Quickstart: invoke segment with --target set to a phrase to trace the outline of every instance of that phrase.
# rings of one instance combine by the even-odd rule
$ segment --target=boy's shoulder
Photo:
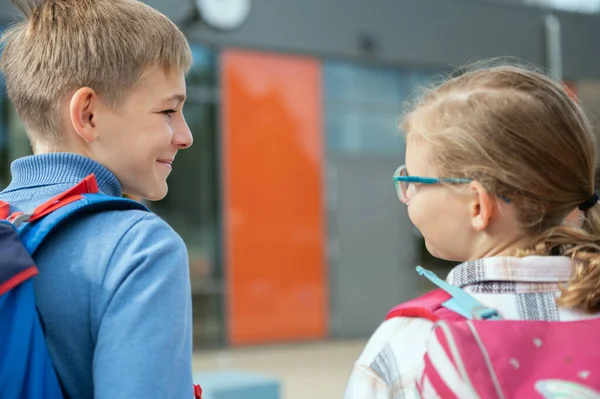
[[[131,210],[110,210],[98,212],[76,218],[70,221],[62,228],[46,240],[40,254],[42,259],[49,257],[51,262],[70,256],[75,250],[81,264],[87,264],[110,268],[112,264],[118,263],[123,267],[125,262],[133,265],[141,255],[145,259],[160,258],[166,253],[170,253],[174,259],[179,257],[183,263],[187,263],[187,248],[182,238],[168,223],[155,213],[147,211],[133,209]]]
[[[142,207],[129,209],[119,204],[113,209],[108,205],[81,215],[73,216],[62,226],[45,238],[36,259],[44,263],[62,262],[76,253],[79,263],[96,267],[108,267],[120,258],[134,258],[135,252],[142,253],[147,257],[155,259],[165,252],[171,252],[173,256],[181,259],[181,264],[186,263],[187,249],[181,237],[169,224],[158,215]],[[36,208],[41,204],[71,188],[71,185],[53,185],[36,189],[23,189],[5,192],[0,192],[0,199],[10,204],[14,211],[28,212]]]
[[[130,240],[131,241],[138,241],[142,238],[147,240],[173,241],[183,244],[183,241],[179,235],[167,222],[154,212],[135,209],[130,209],[126,210],[112,210],[97,212],[80,218],[73,221],[67,228],[79,235],[91,235],[97,240],[106,240],[112,237],[114,241]]]
[[[188,276],[189,261],[187,248],[181,236],[159,216],[151,212],[136,210],[123,210],[121,211],[105,211],[77,218],[46,239],[35,259],[40,269],[56,280],[95,285],[104,285],[107,292],[116,291],[119,286],[116,282],[133,276],[144,281],[149,276],[154,280],[176,278],[185,283],[183,276]],[[69,265],[65,269],[65,262]]]

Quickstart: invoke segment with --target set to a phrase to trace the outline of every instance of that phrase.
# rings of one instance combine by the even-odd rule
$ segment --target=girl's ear
[[[488,192],[480,183],[476,181],[469,182],[469,189],[471,194],[470,205],[470,215],[472,228],[478,231],[482,231],[487,228],[492,217],[497,210],[496,197]]]

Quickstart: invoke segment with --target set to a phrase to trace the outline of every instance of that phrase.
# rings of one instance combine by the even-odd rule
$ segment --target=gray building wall
[[[368,64],[443,70],[478,59],[502,56],[515,57],[539,66],[546,65],[545,33],[543,20],[547,12],[537,8],[486,1],[460,0],[254,0],[249,17],[239,29],[231,32],[219,32],[203,23],[192,0],[146,0],[147,3],[163,12],[183,28],[191,41],[214,47],[237,47],[289,53],[309,54],[325,59],[345,59]],[[328,197],[328,259],[330,283],[330,334],[337,337],[368,336],[393,305],[418,295],[425,288],[413,269],[420,257],[417,244],[419,239],[414,233],[403,209],[394,195],[390,176],[396,166],[403,161],[399,154],[339,154],[332,151],[327,154],[326,170]],[[581,90],[581,99],[600,115],[595,80],[600,81],[600,56],[595,48],[596,37],[600,37],[600,16],[556,13],[561,23],[562,56],[564,76],[569,79],[587,81],[586,90]],[[0,0],[0,26],[8,24],[15,15],[7,0]],[[356,295],[363,291],[369,292],[368,300]],[[334,201],[331,197],[342,197],[344,201]],[[383,193],[375,196],[368,193]]]
[[[515,5],[513,0],[504,2],[465,0],[331,0],[253,0],[249,18],[238,30],[231,32],[219,32],[202,23],[196,12],[193,0],[146,0],[147,3],[163,12],[183,27],[191,39],[213,46],[233,46],[363,60],[392,65],[439,66],[457,65],[483,58],[502,56],[514,56],[540,66],[545,65],[544,29],[542,21],[545,11],[538,8]],[[596,41],[600,36],[600,16],[556,12],[562,24],[563,68],[565,76],[570,79],[600,79],[600,53],[596,48]],[[0,24],[6,25],[15,15],[9,0],[0,0]]]
[[[10,1],[11,0],[0,0],[0,26],[5,25],[15,18],[16,14],[15,10],[13,6]]]
[[[238,30],[231,32],[218,32],[200,22],[185,25],[191,39],[214,46],[236,46],[278,51],[307,53],[325,57],[339,57],[385,64],[442,67],[462,64],[483,58],[502,56],[512,56],[540,66],[545,66],[546,56],[543,18],[548,11],[537,8],[485,1],[463,0],[371,0],[367,2],[360,0],[261,0],[253,2],[249,18]],[[556,12],[562,26],[563,68],[565,77],[572,79],[600,79],[600,53],[594,47],[600,32],[600,16]],[[365,37],[372,41],[372,49],[368,52],[363,45]]]
[[[201,24],[189,28],[190,37],[214,45],[229,45],[298,52],[306,52],[324,56],[355,58],[390,64],[435,65],[461,64],[471,60],[502,55],[516,56],[541,65],[544,61],[541,16],[538,10],[528,8],[499,6],[494,4],[460,0],[421,0],[417,2],[409,0],[371,0],[367,2],[360,0],[254,0],[249,18],[239,30],[229,33],[221,33]],[[372,51],[365,51],[361,44],[361,38],[370,37],[374,43]]]

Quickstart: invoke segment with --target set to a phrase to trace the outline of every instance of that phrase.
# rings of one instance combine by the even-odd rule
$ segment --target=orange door
[[[327,285],[324,260],[323,149],[320,63],[308,57],[285,56],[247,51],[229,50],[222,53],[223,164],[226,274],[228,292],[227,303],[228,332],[230,344],[240,344],[321,338],[325,336],[327,313]]]

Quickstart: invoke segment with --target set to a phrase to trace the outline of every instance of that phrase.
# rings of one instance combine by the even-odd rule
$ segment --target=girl
[[[517,67],[500,66],[474,69],[443,83],[423,96],[403,119],[402,126],[406,136],[406,165],[399,167],[394,176],[400,201],[406,204],[410,219],[423,235],[429,252],[436,257],[462,263],[451,271],[446,281],[465,290],[485,305],[498,310],[505,319],[564,321],[593,317],[600,309],[600,209],[594,189],[596,146],[592,127],[581,109],[561,86],[541,74]],[[415,398],[415,382],[423,372],[426,341],[433,323],[424,319],[398,317],[384,322],[373,335],[356,364],[346,391],[346,399],[385,398]]]

